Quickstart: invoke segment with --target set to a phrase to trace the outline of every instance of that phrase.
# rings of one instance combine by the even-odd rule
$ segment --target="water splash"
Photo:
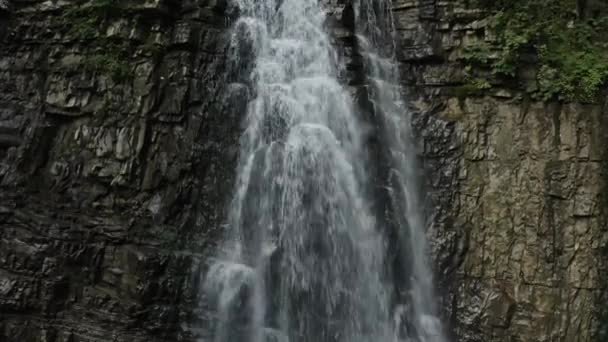
[[[409,310],[402,313],[412,328],[407,334],[410,339],[423,342],[447,342],[441,321],[438,317],[438,312],[434,287],[432,269],[430,264],[427,239],[425,235],[426,224],[423,214],[423,208],[419,199],[416,152],[411,125],[411,115],[405,108],[400,85],[399,69],[396,56],[395,31],[390,0],[356,0],[355,5],[359,42],[364,55],[366,71],[370,85],[370,97],[381,123],[383,139],[388,150],[392,167],[389,178],[392,204],[395,220],[400,227],[401,251],[407,251],[411,271],[409,285]]]
[[[387,271],[388,243],[384,229],[374,216],[367,190],[370,168],[363,143],[363,129],[349,94],[338,81],[338,56],[324,28],[325,15],[317,0],[238,0],[228,9],[238,14],[230,42],[228,68],[230,84],[225,88],[244,96],[247,103],[237,171],[236,187],[228,215],[228,232],[220,254],[206,276],[205,289],[216,310],[214,340],[218,342],[267,342],[347,342],[398,341],[400,321],[415,319],[418,330],[435,330],[432,310],[414,310],[419,315],[413,318],[400,306],[396,306],[393,280]],[[400,150],[407,140],[391,140],[390,148],[395,164],[392,192],[399,206],[407,202],[405,225],[419,227],[422,221],[419,213],[411,217],[416,208],[415,193],[409,185],[408,152]],[[386,69],[376,68],[371,74],[379,92],[383,81],[380,75]],[[421,287],[429,285],[430,273],[413,273]],[[410,333],[410,341],[442,341],[428,339],[429,334],[421,333],[418,338]],[[412,286],[414,307],[418,309],[416,295],[427,295]],[[378,103],[394,104],[397,114],[399,103],[381,98]],[[398,124],[388,134],[400,136]],[[415,239],[424,238],[416,232]]]

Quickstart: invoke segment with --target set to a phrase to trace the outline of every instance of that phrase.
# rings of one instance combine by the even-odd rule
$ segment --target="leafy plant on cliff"
[[[130,77],[132,72],[130,66],[125,62],[129,56],[129,45],[116,39],[111,39],[100,35],[99,31],[105,21],[118,17],[123,9],[119,0],[93,0],[91,1],[80,1],[67,8],[62,15],[62,21],[63,25],[69,28],[68,35],[80,41],[92,41],[99,52],[92,53],[86,56],[83,63],[86,70],[99,72],[110,75],[115,82],[122,82],[126,80]]]
[[[132,75],[132,69],[124,60],[126,61],[128,48],[116,43],[110,43],[104,48],[108,49],[102,53],[96,53],[85,57],[84,66],[88,71],[95,71],[110,75],[115,82],[120,83],[129,79]]]
[[[526,63],[536,65],[535,80],[525,85],[527,91],[532,97],[545,100],[559,99],[565,101],[575,101],[591,102],[597,99],[600,89],[608,80],[608,5],[601,1],[565,0],[482,0],[483,5],[492,11],[491,21],[497,38],[495,44],[483,43],[467,48],[464,56],[468,65],[479,65],[489,67],[493,76],[505,78],[514,78]],[[582,4],[588,4],[587,8],[582,8]]]
[[[117,17],[120,13],[122,9],[119,0],[94,0],[90,1],[80,1],[69,6],[62,14],[62,21],[65,26],[69,27],[69,35],[79,39],[95,39],[100,26],[103,21]]]

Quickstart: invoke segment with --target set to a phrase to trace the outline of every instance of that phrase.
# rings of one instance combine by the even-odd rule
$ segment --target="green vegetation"
[[[68,35],[82,41],[94,41],[94,46],[100,51],[85,57],[84,62],[85,69],[91,71],[96,71],[101,73],[110,75],[114,81],[118,83],[126,81],[132,76],[132,72],[131,68],[126,61],[129,57],[130,51],[129,44],[116,39],[113,39],[98,35],[100,28],[108,21],[119,16],[123,9],[120,4],[120,0],[93,0],[88,2],[81,1],[73,5],[64,12],[62,16],[62,25],[69,28]]]
[[[466,49],[464,57],[469,69],[474,65],[487,69],[492,76],[505,79],[513,79],[525,64],[536,66],[536,79],[522,86],[533,99],[592,102],[598,98],[600,88],[608,81],[608,5],[598,0],[481,0],[483,5],[492,12],[491,23],[497,39],[493,44],[481,43]],[[488,77],[480,79],[469,75],[469,86],[478,89],[488,88]]]
[[[132,77],[132,68],[127,64],[126,60],[128,57],[128,48],[126,44],[108,43],[105,47],[106,50],[102,53],[97,53],[86,57],[84,61],[84,66],[87,71],[95,71],[110,75],[115,82],[120,83],[125,81]]]
[[[88,2],[84,1],[79,1],[68,8],[62,15],[63,23],[70,28],[69,34],[80,39],[95,39],[99,26],[105,21],[118,16],[122,9],[119,0],[92,0]]]
[[[161,242],[164,247],[169,248],[176,246],[179,237],[177,231],[173,230],[169,227],[165,226],[159,226],[158,229],[155,229],[155,236],[154,238]]]

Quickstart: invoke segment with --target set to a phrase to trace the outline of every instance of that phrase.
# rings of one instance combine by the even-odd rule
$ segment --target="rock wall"
[[[605,192],[606,180],[607,104],[541,103],[528,99],[520,84],[534,76],[534,65],[523,68],[515,81],[493,80],[491,88],[474,93],[462,93],[465,82],[463,49],[480,41],[494,42],[486,13],[472,5],[473,1],[396,0],[395,13],[401,48],[402,77],[407,96],[417,113],[416,125],[423,143],[421,155],[426,167],[427,189],[432,225],[430,230],[447,318],[457,341],[573,341],[604,341],[606,290],[606,271],[608,266]]]
[[[92,18],[65,17],[71,11],[104,3],[97,0],[89,2],[63,1],[20,1],[0,2],[0,252],[0,341],[37,341],[56,342],[105,341],[179,341],[197,333],[189,327],[204,328],[196,311],[203,299],[197,297],[200,269],[205,267],[205,253],[214,242],[222,222],[225,193],[230,193],[239,127],[239,111],[225,109],[230,100],[223,92],[227,22],[221,3],[210,1],[120,1],[120,15]],[[100,59],[100,65],[87,66],[89,56],[111,56],[108,51],[117,45],[124,46],[125,60]],[[127,70],[125,79],[117,81],[110,73],[115,66]],[[94,37],[83,37],[82,32],[92,28]],[[82,15],[98,15],[82,10]],[[89,25],[75,27],[74,22]]]
[[[231,192],[245,91],[226,86],[239,77],[229,63],[228,30],[231,20],[226,4],[217,0],[121,0],[120,12],[97,18],[93,35],[67,12],[100,4],[99,0],[88,1],[0,0],[0,340],[12,342],[191,341],[208,337],[205,298],[196,290],[223,224],[225,204]],[[394,8],[404,93],[416,115],[429,207],[430,231],[445,315],[455,342],[491,341],[550,342],[600,341],[607,281],[605,189],[606,105],[539,103],[524,99],[513,84],[492,83],[492,88],[476,94],[462,94],[459,90],[464,83],[462,48],[481,39],[493,40],[484,12],[462,0],[394,0]],[[353,15],[347,4],[324,0],[331,15],[330,26],[345,62],[342,78],[357,94],[366,86],[354,33]],[[378,141],[371,138],[370,151],[378,150]],[[121,47],[119,60],[113,57],[116,46]]]

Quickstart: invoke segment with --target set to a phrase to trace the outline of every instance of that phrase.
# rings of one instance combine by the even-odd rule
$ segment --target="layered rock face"
[[[226,4],[220,1],[136,0],[121,2],[118,11],[102,7],[102,16],[78,9],[103,6],[103,1],[0,1],[0,341],[192,341],[209,336],[204,299],[198,285],[220,234],[231,192],[246,94],[227,87],[233,75],[227,75],[228,47],[231,18]],[[520,99],[513,86],[498,83],[480,94],[462,94],[457,90],[465,82],[460,52],[469,44],[492,37],[483,12],[461,1],[395,0],[394,8],[404,91],[417,120],[429,207],[430,231],[446,321],[453,332],[453,341],[600,341],[606,291],[605,152],[606,137],[604,122],[608,105],[539,103]],[[347,65],[343,79],[357,91],[365,86],[353,28],[352,13],[347,5],[328,2],[334,36]]]
[[[606,172],[606,118],[608,108],[605,104],[543,103],[528,99],[519,88],[522,82],[534,76],[534,65],[520,72],[515,83],[495,80],[489,89],[473,94],[462,93],[465,77],[463,49],[481,41],[494,42],[486,13],[462,1],[430,1],[396,1],[395,8],[398,35],[401,39],[402,79],[410,100],[420,113],[416,124],[424,146],[421,154],[426,167],[428,198],[432,208],[429,213],[432,223],[430,234],[436,257],[437,270],[444,290],[444,303],[456,341],[603,341],[605,322],[607,243],[605,190]]]
[[[226,20],[219,3],[187,1],[121,1],[118,15],[79,9],[105,5],[99,1],[84,3],[60,1],[11,1],[6,8],[0,7],[0,186],[0,341],[181,341],[191,334],[189,324],[202,329],[193,310],[199,307],[198,284],[205,252],[221,226],[225,196],[230,192],[239,128],[239,111],[222,107],[232,101],[223,94]],[[122,60],[114,59],[116,46],[120,46]],[[123,79],[117,79],[116,70],[124,70]],[[82,34],[91,29],[93,37]]]

